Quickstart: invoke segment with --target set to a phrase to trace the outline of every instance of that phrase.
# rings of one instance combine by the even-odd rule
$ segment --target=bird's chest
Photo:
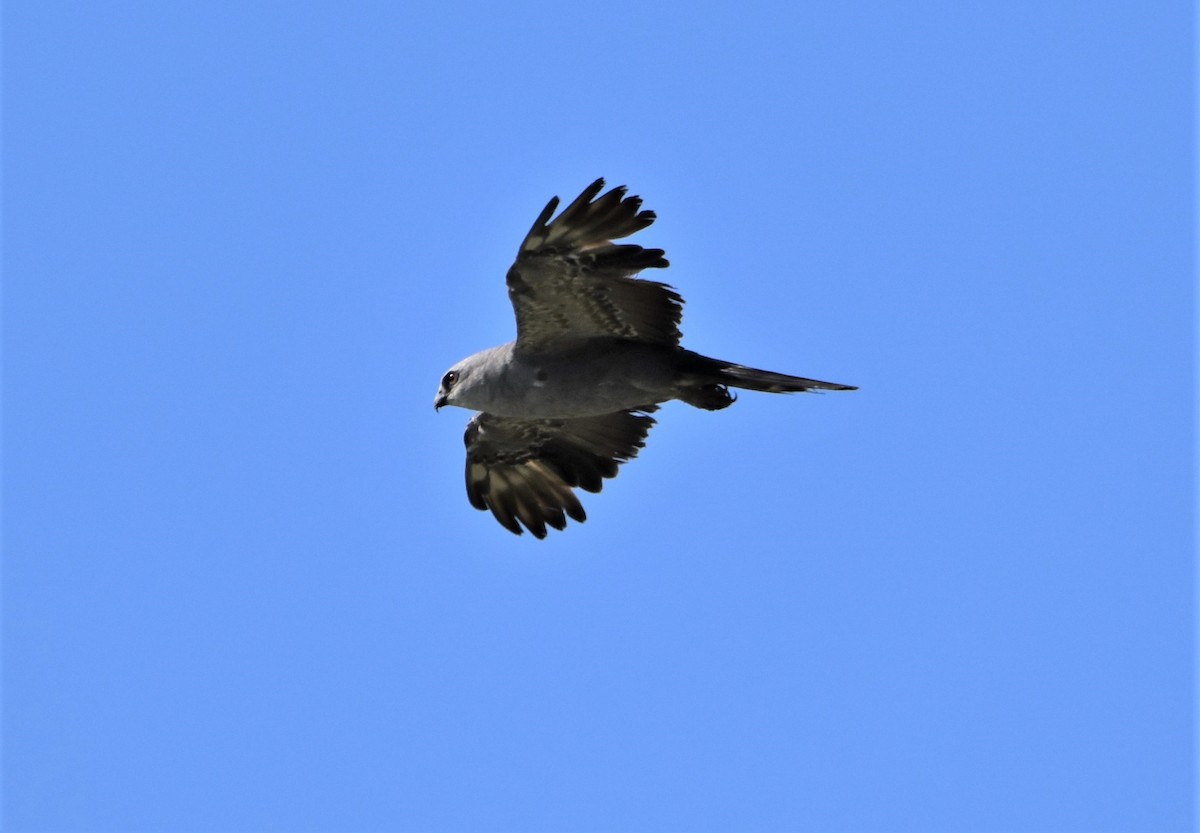
[[[521,404],[526,416],[541,418],[564,418],[602,414],[649,404],[647,392],[639,382],[637,370],[618,362],[609,362],[593,357],[588,361],[561,359],[522,362],[511,367],[505,386]]]

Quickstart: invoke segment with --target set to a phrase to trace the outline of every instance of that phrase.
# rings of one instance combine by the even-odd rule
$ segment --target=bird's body
[[[552,355],[522,354],[513,342],[480,352],[466,361],[472,369],[469,375],[463,375],[457,385],[461,390],[454,404],[499,416],[542,418],[566,418],[599,415],[658,403],[672,397],[664,395],[671,385],[671,352],[663,347],[643,344],[625,339],[606,338],[562,342]]]
[[[620,186],[597,198],[604,184],[598,179],[552,221],[547,222],[558,204],[557,197],[546,206],[523,243],[506,280],[519,327],[516,341],[480,352],[456,364],[444,375],[434,406],[455,405],[478,411],[466,429],[468,495],[473,506],[490,510],[505,527],[519,535],[523,526],[541,538],[548,526],[564,529],[567,515],[580,522],[586,518],[572,488],[599,491],[604,478],[615,476],[618,465],[636,455],[654,421],[648,414],[672,398],[710,411],[728,407],[734,400],[729,387],[770,392],[855,389],[850,386],[759,370],[703,356],[679,346],[683,299],[667,285],[632,277],[644,268],[666,268],[662,250],[612,243],[651,224],[656,217]]]

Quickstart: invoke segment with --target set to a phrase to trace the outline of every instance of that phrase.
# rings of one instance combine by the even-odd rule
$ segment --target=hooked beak
[[[441,410],[439,409],[447,404],[447,398],[445,394],[440,393],[435,399],[434,405],[435,407],[435,412]]]

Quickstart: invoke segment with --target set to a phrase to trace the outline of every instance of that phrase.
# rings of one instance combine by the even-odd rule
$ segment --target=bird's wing
[[[655,420],[647,414],[655,409],[654,405],[634,410],[620,411],[605,415],[570,419],[541,420],[500,417],[485,413],[476,414],[469,423],[464,438],[467,452],[466,489],[470,503],[479,510],[490,510],[502,525],[517,535],[523,533],[522,525],[540,539],[547,535],[547,526],[563,530],[567,516],[582,523],[587,517],[572,488],[600,492],[603,479],[615,477],[620,464],[636,456]]]
[[[560,202],[557,197],[550,200],[533,225],[507,275],[508,292],[517,318],[516,350],[531,354],[552,348],[561,340],[600,337],[618,337],[665,345],[679,344],[683,300],[669,285],[632,277],[643,269],[668,267],[663,250],[611,242],[631,235],[653,223],[655,212],[640,210],[642,202],[638,196],[626,196],[626,187],[617,187],[598,197],[605,180],[597,179],[552,221],[548,221]]]

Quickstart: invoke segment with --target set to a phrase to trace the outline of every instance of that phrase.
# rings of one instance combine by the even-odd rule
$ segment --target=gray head
[[[458,393],[460,385],[464,378],[464,363],[460,362],[446,372],[442,377],[434,403],[436,411],[447,405],[458,405]]]
[[[485,363],[480,360],[482,354],[477,354],[455,364],[442,377],[434,404],[436,409],[449,405],[462,407],[474,410],[484,410],[488,401],[488,394],[485,376]]]
[[[504,392],[507,368],[511,357],[512,343],[484,350],[458,362],[443,375],[435,401],[435,408],[451,405],[484,412],[496,404],[495,399]]]

